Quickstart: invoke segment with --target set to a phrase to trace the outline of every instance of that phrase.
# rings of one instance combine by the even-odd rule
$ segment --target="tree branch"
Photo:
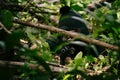
[[[4,29],[6,33],[7,32],[8,34],[12,34],[11,33],[0,21],[0,25],[1,29]]]
[[[8,67],[9,68],[18,67],[16,66],[20,67],[25,65],[27,63],[23,62],[11,61],[6,61],[0,60],[0,67]],[[69,69],[69,67],[60,66],[59,64],[48,63],[50,68],[51,68],[52,72],[58,73],[62,71],[68,71]],[[107,66],[103,67],[103,68],[104,69],[96,71],[88,69],[86,69],[86,73],[87,71],[86,75],[94,76],[95,75],[99,75],[106,71],[110,69],[111,66]],[[40,68],[39,69],[39,70],[44,71],[45,71],[44,67],[41,65],[38,66],[38,64],[33,64],[29,63],[27,64],[29,68],[30,67],[32,69]],[[80,70],[82,69],[77,69]]]
[[[20,5],[7,3],[2,3],[4,4],[0,3],[1,7],[0,5],[0,9],[7,9],[11,11],[17,11],[15,12],[22,11],[26,12],[30,11],[28,12],[33,14],[34,12],[34,14],[37,13],[49,14],[49,13],[53,15],[56,15],[58,13],[48,12],[41,10],[36,10],[32,7],[36,7],[35,6],[31,6],[25,7],[25,5]]]
[[[19,66],[17,67],[23,66],[27,63],[23,62],[19,62],[15,61],[6,61],[0,60],[0,67],[6,67],[10,68],[12,67],[16,67]],[[62,69],[63,72],[66,68],[62,66],[61,66],[58,64],[48,63],[52,71],[58,73],[59,71],[60,73]],[[29,65],[27,66],[33,69],[39,68],[39,70],[44,71],[45,71],[44,67],[41,65],[28,63],[27,65]]]
[[[28,26],[37,28],[47,30],[54,32],[61,33],[67,35],[71,37],[76,38],[89,43],[98,45],[104,47],[108,49],[115,50],[119,50],[119,47],[117,46],[112,45],[101,41],[90,38],[82,34],[74,32],[68,31],[61,29],[51,26],[41,24],[29,22],[25,22],[25,21],[14,18],[13,22],[14,21],[16,23]]]

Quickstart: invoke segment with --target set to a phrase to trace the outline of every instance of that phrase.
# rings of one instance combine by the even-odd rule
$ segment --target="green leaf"
[[[84,53],[80,52],[76,55],[75,60],[80,59],[82,59],[83,54]]]
[[[87,61],[92,62],[94,62],[98,60],[94,57],[90,55],[87,56]]]
[[[49,75],[52,75],[52,72],[49,66],[46,62],[42,57],[38,55],[39,51],[40,50],[32,50],[26,49],[25,52],[21,53],[24,55],[31,58],[32,59],[36,61],[37,61],[38,64],[43,66],[46,71],[47,71]]]
[[[69,6],[70,6],[71,2],[71,0],[66,0],[68,1],[64,0],[60,0],[61,4],[63,4]]]
[[[52,72],[49,66],[45,61],[44,59],[36,55],[34,55],[31,57],[44,67],[47,72],[49,72],[49,74],[52,74]]]
[[[105,16],[108,21],[113,22],[114,22],[114,17],[112,15],[108,14],[105,15],[107,16]]]
[[[8,29],[10,29],[12,27],[13,23],[12,19],[13,21],[13,13],[12,15],[11,11],[7,10],[3,10],[1,11],[2,21],[3,25]]]
[[[74,5],[70,6],[75,10],[78,11],[82,11],[83,10],[83,6],[82,8],[81,6],[77,4],[78,5]]]
[[[20,43],[20,39],[22,39],[24,37],[24,33],[19,31],[15,31],[17,32],[14,32],[6,37],[6,47],[9,49],[14,47],[15,46],[19,45]]]
[[[76,63],[76,68],[78,66],[82,66],[83,64],[83,57],[82,59],[83,54],[84,53],[80,52],[75,56],[74,61],[75,65]]]
[[[112,29],[115,33],[115,34],[119,36],[120,32],[120,28],[118,27],[112,27]]]
[[[68,78],[72,75],[68,74],[64,76],[63,80],[68,80]]]

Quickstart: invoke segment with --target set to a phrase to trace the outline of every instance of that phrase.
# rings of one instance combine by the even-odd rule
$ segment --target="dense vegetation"
[[[3,80],[51,80],[55,79],[60,80],[95,80],[93,79],[100,80],[119,80],[120,78],[120,49],[119,51],[120,43],[120,8],[119,10],[120,5],[120,1],[118,0],[113,0],[110,2],[111,6],[110,5],[106,6],[105,5],[99,8],[95,8],[95,10],[90,11],[86,10],[93,6],[94,8],[94,1],[92,0],[58,0],[1,0],[0,5],[0,79]],[[102,54],[97,58],[89,55],[83,56],[84,53],[80,52],[78,54],[75,58],[76,59],[72,60],[70,64],[63,66],[59,65],[59,64],[55,57],[56,52],[58,48],[57,47],[55,51],[51,51],[49,45],[46,41],[46,38],[51,36],[55,37],[59,35],[59,33],[54,33],[60,31],[53,31],[57,29],[51,29],[54,27],[58,27],[58,23],[60,15],[59,12],[60,7],[64,5],[67,5],[81,14],[84,19],[87,22],[89,30],[90,30],[94,39],[100,38],[100,43],[101,41],[103,42],[114,45],[113,47],[117,47],[117,49],[111,49],[113,48],[106,49],[107,53],[103,55]],[[104,45],[100,45],[103,47],[109,48]],[[65,35],[70,35],[68,34],[62,33]],[[92,4],[92,6],[87,5]],[[59,45],[62,46],[63,44]]]

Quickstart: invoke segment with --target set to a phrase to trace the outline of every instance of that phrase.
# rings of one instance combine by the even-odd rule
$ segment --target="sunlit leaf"
[[[73,5],[70,7],[77,11],[82,11],[84,9],[79,5]]]
[[[67,76],[66,74],[63,80],[68,80],[68,79],[71,75],[69,73]]]
[[[83,60],[82,56],[83,58],[83,54],[84,53],[80,52],[75,56],[74,60],[74,64],[75,62],[76,66],[82,66],[83,64]]]

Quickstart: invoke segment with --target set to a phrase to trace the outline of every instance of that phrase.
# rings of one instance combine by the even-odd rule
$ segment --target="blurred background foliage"
[[[60,7],[67,5],[81,14],[84,19],[88,22],[88,26],[89,28],[90,26],[93,37],[96,38],[100,37],[101,41],[102,41],[115,45],[120,46],[120,11],[119,6],[120,8],[120,2],[119,0],[115,0],[115,2],[110,3],[112,7],[108,9],[107,5],[93,11],[87,12],[86,9],[88,5],[93,3],[97,1],[95,0],[2,0],[0,4],[1,5],[0,10],[0,22],[5,26],[0,26],[0,59],[3,60],[20,61],[24,61],[25,65],[21,67],[17,68],[10,68],[1,67],[0,79],[13,80],[19,80],[17,79],[24,80],[54,80],[52,79],[59,80],[94,80],[92,79],[101,80],[119,80],[120,78],[120,52],[118,51],[107,50],[108,54],[106,54],[106,56],[101,55],[97,58],[92,56],[86,56],[84,57],[82,52],[78,53],[74,60],[72,60],[70,64],[65,66],[69,69],[65,70],[58,73],[53,73],[49,66],[46,62],[58,63],[55,58],[55,55],[51,55],[55,52],[51,52],[48,44],[45,40],[45,38],[51,36],[55,37],[58,35],[57,34],[46,30],[38,29],[24,25],[18,24],[13,22],[14,17],[28,22],[32,22],[37,23],[58,27],[58,23],[60,15],[59,12]],[[28,66],[28,63],[37,64],[43,66],[46,72],[39,70],[39,66],[34,69],[33,69]],[[104,72],[104,68],[109,68],[108,70]],[[9,77],[2,76],[5,75]],[[96,73],[96,75],[93,74]]]

